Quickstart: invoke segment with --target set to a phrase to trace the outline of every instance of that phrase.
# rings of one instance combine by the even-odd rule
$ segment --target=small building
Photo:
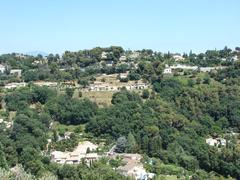
[[[97,153],[87,153],[84,158],[86,163],[89,165],[93,162],[99,160],[99,156],[100,157]]]
[[[238,61],[239,60],[237,55],[236,55],[232,57],[231,60],[232,61]]]
[[[13,69],[11,70],[10,71],[11,76],[12,75],[16,75],[17,77],[21,77],[22,70],[20,69]]]
[[[222,138],[208,138],[207,140],[206,138],[206,143],[211,146],[214,146],[218,147],[219,145],[224,146],[226,146],[227,142],[226,139]]]
[[[4,65],[0,64],[0,73],[2,73],[2,74],[6,71],[6,67]]]
[[[113,60],[109,60],[105,62],[107,67],[112,67],[114,63],[114,61]]]
[[[101,55],[101,59],[107,59],[108,57],[108,53],[104,51],[103,51]]]
[[[176,54],[172,56],[175,61],[181,61],[185,60],[185,58],[178,54]]]
[[[122,154],[123,161],[125,164],[125,165],[118,167],[117,170],[119,173],[125,176],[129,176],[137,180],[146,180],[151,179],[155,176],[154,175],[153,173],[148,173],[143,166],[143,164],[141,162],[142,156],[139,154]]]
[[[119,78],[122,79],[126,79],[128,77],[128,73],[120,73]]]
[[[178,69],[189,70],[193,70],[193,71],[198,69],[198,66],[191,66],[182,64],[178,64],[176,65],[170,66],[171,69]]]
[[[206,138],[206,143],[211,146],[217,146],[218,142],[217,140],[212,138],[208,138],[207,140]]]
[[[54,151],[51,153],[51,157],[52,161],[60,164],[64,164],[65,163],[67,158],[67,154],[64,152],[58,151]]]
[[[165,68],[163,72],[163,74],[172,74],[172,69],[170,68]]]
[[[28,84],[24,82],[20,82],[22,83],[9,83],[4,86],[5,89],[13,89],[17,88],[24,87]]]
[[[40,86],[55,87],[56,87],[58,83],[56,82],[51,82],[41,81],[37,81],[32,83],[35,85]]]
[[[121,57],[120,55],[119,61],[126,61],[127,59],[128,58],[124,55],[122,55]]]

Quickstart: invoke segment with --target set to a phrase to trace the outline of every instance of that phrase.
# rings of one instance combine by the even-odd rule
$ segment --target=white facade
[[[28,84],[24,82],[20,82],[22,83],[9,83],[4,86],[5,89],[13,89],[21,87],[24,87]]]
[[[186,59],[180,55],[173,55],[173,57],[175,60],[176,61],[181,61]]]
[[[165,68],[163,72],[163,74],[172,74],[172,69],[170,68]]]
[[[226,146],[227,142],[226,139],[222,138],[208,138],[207,140],[206,138],[206,143],[211,146],[215,146],[218,147],[219,145]]]
[[[89,88],[87,89],[90,91],[119,91],[124,87],[128,90],[138,90],[147,89],[149,86],[149,84],[145,83],[136,83],[120,85],[113,85],[108,83],[96,82],[94,84],[90,84]]]
[[[17,75],[19,77],[21,77],[22,70],[20,69],[12,69],[11,71],[10,69],[10,74]]]
[[[181,64],[177,64],[177,65],[170,66],[171,69],[179,69],[192,70],[197,70],[198,68],[198,66],[190,66]]]
[[[0,64],[0,73],[4,73],[6,71],[6,67],[4,65]]]
[[[58,83],[56,82],[52,82],[40,81],[36,81],[38,82],[33,82],[34,85],[42,86],[46,86],[51,87],[57,86]]]
[[[123,55],[123,57],[122,55],[119,59],[119,61],[126,61],[127,59],[127,57]]]
[[[106,52],[102,52],[101,57],[101,59],[107,59],[108,53]]]

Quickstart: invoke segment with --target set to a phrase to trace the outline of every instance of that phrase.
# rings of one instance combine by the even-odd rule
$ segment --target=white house
[[[11,71],[10,69],[10,74],[15,75],[18,77],[21,77],[22,70],[20,69],[12,69]]]
[[[127,59],[127,57],[123,55],[121,57],[120,55],[119,61],[126,61]]]
[[[233,61],[237,61],[238,60],[238,56],[236,55],[232,57],[231,60]]]
[[[57,86],[58,83],[56,82],[51,82],[41,81],[40,81],[33,82],[34,85],[41,86],[53,87]]]
[[[171,57],[173,57],[175,61],[180,61],[185,60],[185,58],[178,54],[176,54]]]
[[[6,71],[6,67],[4,65],[0,64],[0,72],[3,73]]]
[[[197,70],[198,68],[198,66],[192,66],[180,64],[175,65],[169,67],[172,69],[177,69],[190,70]]]
[[[211,146],[215,146],[218,147],[219,145],[226,146],[227,142],[226,139],[222,138],[208,138],[207,140],[206,138],[206,143]]]
[[[172,69],[170,68],[165,68],[163,72],[163,74],[172,74]]]
[[[106,66],[111,67],[113,66],[114,62],[115,61],[110,60],[108,61],[106,61]]]
[[[108,57],[108,53],[106,52],[102,52],[101,57],[101,59],[107,59]]]
[[[217,140],[212,138],[208,138],[207,140],[206,138],[206,143],[211,146],[217,146],[218,142]]]
[[[51,153],[51,157],[52,161],[57,163],[64,164],[66,161],[68,155],[67,154],[67,153],[59,151],[54,151]]]
[[[128,74],[129,73],[120,73],[119,77],[121,78],[119,79],[123,79],[127,78]]]

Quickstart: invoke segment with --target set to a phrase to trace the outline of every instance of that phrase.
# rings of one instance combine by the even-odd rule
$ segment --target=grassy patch
[[[97,103],[98,106],[103,107],[110,106],[111,104],[112,96],[114,93],[115,92],[105,91],[92,91],[90,92],[82,92],[82,97],[83,97],[87,98],[96,103]]]

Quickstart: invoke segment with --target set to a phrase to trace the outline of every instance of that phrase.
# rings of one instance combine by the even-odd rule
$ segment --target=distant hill
[[[35,56],[39,55],[39,54],[43,56],[48,56],[48,53],[41,51],[33,51],[25,53],[26,55]]]

